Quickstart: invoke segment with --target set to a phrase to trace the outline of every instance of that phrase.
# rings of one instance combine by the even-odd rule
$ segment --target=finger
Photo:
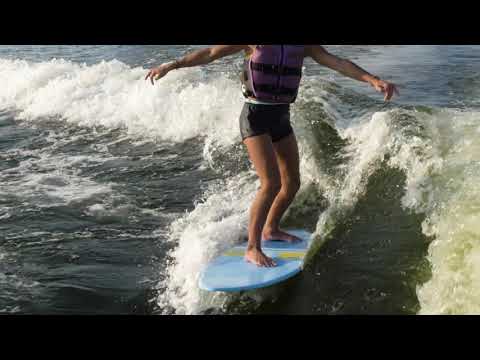
[[[389,89],[389,101],[393,96],[395,91],[395,87],[392,85]]]
[[[390,101],[391,97],[392,97],[392,93],[390,89],[388,90],[387,91],[385,97],[385,101]]]
[[[151,84],[154,85],[154,75],[152,72],[152,75],[150,77]]]
[[[389,84],[388,83],[385,87],[385,100],[388,101],[391,99],[392,93],[392,86]]]
[[[387,88],[385,92],[385,101],[389,101],[391,97],[391,92],[389,88]]]
[[[148,79],[151,73],[151,71],[149,71],[146,76],[145,79],[146,81]]]

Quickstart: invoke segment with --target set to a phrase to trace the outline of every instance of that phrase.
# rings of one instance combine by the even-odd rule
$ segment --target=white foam
[[[3,273],[0,273],[0,284],[5,285],[11,286],[17,289],[28,289],[42,285],[38,282],[33,280],[29,280],[21,277],[18,275],[13,274],[11,275],[7,275]]]
[[[36,158],[30,158],[21,162],[18,167],[9,169],[2,172],[3,183],[0,193],[9,196],[13,194],[20,197],[26,201],[34,201],[37,206],[48,207],[62,205],[94,198],[99,195],[112,192],[111,184],[101,184],[79,174],[79,170],[71,165],[77,161],[84,161],[83,157],[76,158],[64,155],[52,155],[47,152],[41,153],[36,152]],[[43,170],[40,172],[33,170],[39,168]],[[89,161],[93,159],[88,158]]]
[[[82,126],[93,127],[103,126],[110,129],[123,128],[131,135],[166,140],[179,141],[200,136],[213,136],[220,142],[230,142],[239,136],[237,122],[242,103],[242,96],[238,89],[238,83],[223,77],[208,79],[200,69],[194,68],[171,72],[154,86],[144,80],[146,70],[142,68],[131,68],[116,60],[96,64],[91,66],[81,65],[67,61],[54,59],[48,62],[36,63],[18,60],[0,60],[0,82],[9,86],[0,87],[0,107],[19,109],[18,118],[35,122],[38,118],[53,117]]]
[[[115,205],[115,206],[97,203],[86,208],[86,214],[95,217],[99,221],[127,221],[130,216],[137,210],[137,207],[132,204]]]
[[[203,201],[196,206],[194,210],[171,224],[170,240],[179,243],[170,255],[173,261],[167,269],[168,276],[161,286],[165,288],[158,300],[160,307],[173,306],[178,314],[193,314],[201,311],[202,297],[198,285],[198,277],[201,271],[211,259],[237,242],[246,232],[248,219],[247,214],[255,193],[257,182],[252,181],[252,173],[243,173],[228,180],[223,184],[216,184],[206,193]]]
[[[16,167],[12,167],[4,170],[0,173],[0,179],[2,183],[0,194],[7,196],[15,196],[25,202],[29,202],[40,207],[48,207],[78,203],[96,201],[97,197],[111,193],[114,183],[99,183],[82,173],[84,167],[88,165],[98,165],[112,159],[118,159],[118,157],[113,157],[106,151],[99,151],[94,154],[84,155],[70,155],[59,151],[62,147],[81,140],[91,135],[82,133],[72,136],[63,131],[50,131],[44,140],[46,144],[42,148],[30,150],[17,148],[6,151],[6,156],[22,158]]]
[[[315,234],[325,238],[331,229],[335,226],[336,222],[345,216],[349,210],[351,210],[361,195],[363,195],[368,178],[378,167],[391,146],[391,133],[390,122],[388,113],[375,113],[370,118],[366,118],[364,122],[339,132],[341,136],[349,141],[349,144],[345,150],[345,158],[351,158],[344,166],[344,174],[342,174],[341,181],[329,181],[330,186],[324,188],[325,192],[324,194],[329,201],[330,205],[321,215],[317,224]]]
[[[480,312],[480,228],[478,220],[480,215],[480,162],[478,158],[480,143],[477,134],[480,113],[449,110],[435,111],[431,114],[397,109],[387,112],[374,114],[366,123],[347,129],[343,133],[351,142],[349,153],[352,157],[343,184],[329,209],[323,213],[317,226],[317,232],[325,236],[340,216],[344,216],[352,207],[364,189],[365,182],[388,153],[388,166],[399,168],[406,174],[406,181],[402,203],[405,208],[426,215],[422,228],[424,235],[435,238],[430,245],[428,258],[432,267],[432,277],[424,284],[419,286],[417,292],[421,307],[419,314],[476,314]],[[406,114],[412,121],[396,125]]]
[[[0,313],[17,313],[21,311],[21,307],[17,305],[15,306],[7,306],[4,308],[0,309]]]
[[[431,265],[432,278],[418,288],[417,293],[421,306],[420,314],[480,314],[480,227],[479,223],[480,213],[480,162],[477,157],[480,152],[480,142],[476,132],[480,118],[480,112],[448,112],[427,124],[435,135],[434,139],[435,145],[442,157],[443,165],[435,175],[428,178],[428,196],[422,199],[428,205],[420,208],[428,214],[422,228],[425,234],[434,237],[434,241],[430,244],[428,257]]]
[[[0,220],[4,220],[9,218],[13,215],[10,212],[6,211],[4,213],[0,215]]]

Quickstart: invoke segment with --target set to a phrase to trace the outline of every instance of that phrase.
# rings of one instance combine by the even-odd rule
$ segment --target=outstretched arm
[[[321,46],[320,45],[306,46],[306,56],[310,56],[318,63],[351,78],[359,81],[366,82],[373,86],[378,91],[385,94],[384,100],[389,101],[395,92],[398,96],[399,94],[396,85],[382,80],[377,77],[370,74],[366,71],[347,59],[343,59],[330,53]]]
[[[248,45],[217,45],[211,47],[198,50],[191,53],[181,58],[171,62],[163,64],[156,68],[150,70],[145,79],[146,80],[150,78],[151,83],[154,84],[154,80],[158,80],[164,76],[170,71],[184,67],[190,67],[207,64],[223,57],[229,56],[244,50],[248,51]]]

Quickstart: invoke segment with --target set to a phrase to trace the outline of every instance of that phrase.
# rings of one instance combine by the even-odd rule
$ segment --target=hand
[[[372,79],[371,84],[377,91],[385,94],[384,101],[389,101],[392,97],[394,93],[398,96],[400,95],[398,90],[395,84],[384,81],[380,79]]]
[[[150,78],[152,85],[154,85],[154,80],[158,80],[165,76],[172,68],[171,67],[171,63],[165,63],[167,64],[163,64],[156,68],[150,70],[146,76],[145,79],[146,80]]]

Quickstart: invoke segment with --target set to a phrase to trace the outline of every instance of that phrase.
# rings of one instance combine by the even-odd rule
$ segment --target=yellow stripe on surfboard
[[[274,257],[286,259],[301,259],[305,256],[305,252],[288,252],[283,251],[276,253],[272,254],[272,257]],[[234,249],[222,254],[225,256],[231,256],[233,257],[238,256],[242,256],[246,253],[245,252],[244,250],[240,250]]]

